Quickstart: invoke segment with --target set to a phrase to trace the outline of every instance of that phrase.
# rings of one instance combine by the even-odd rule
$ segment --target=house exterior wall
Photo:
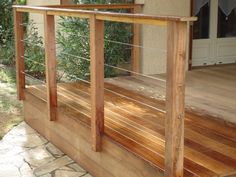
[[[34,26],[38,28],[39,35],[43,37],[44,37],[44,26],[43,21],[44,23],[44,18],[42,14],[30,13],[29,14],[29,19],[33,21],[36,25]],[[60,0],[36,0],[38,1],[34,0],[27,0],[27,5],[37,6],[44,5],[44,6],[47,5],[58,5],[60,4]]]
[[[141,52],[140,61],[141,59],[141,72],[145,74],[151,74],[166,73],[166,55],[167,53],[166,48],[167,38],[166,31],[167,33],[166,27],[160,27],[148,25],[143,25],[141,28],[141,44],[144,48],[140,48]],[[147,14],[158,15],[175,15],[190,16],[190,0],[177,0],[179,1],[173,0],[135,0],[135,3],[139,3],[144,4],[141,13]],[[43,15],[39,14],[30,14],[29,18],[35,22],[39,32],[39,35],[44,36]],[[27,3],[29,5],[57,5],[61,3],[61,0],[47,0],[49,1],[43,0],[28,0]],[[62,0],[62,3],[65,1],[67,0]],[[188,59],[188,53],[187,56]]]
[[[142,73],[147,74],[151,74],[166,73],[166,58],[167,32],[166,27],[159,27],[147,25],[143,25],[141,31],[142,40],[141,44],[144,48],[141,51],[141,69]],[[159,15],[173,15],[190,16],[190,0],[177,0],[179,1],[173,0],[136,0],[135,3],[139,3],[144,4],[142,11],[142,13],[146,14]],[[188,53],[187,56],[188,59]]]

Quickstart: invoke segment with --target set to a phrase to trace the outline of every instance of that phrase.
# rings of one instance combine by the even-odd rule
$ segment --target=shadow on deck
[[[231,65],[219,66],[207,67],[195,69],[187,72],[186,83],[186,98],[185,96],[186,106],[187,110],[192,111],[205,116],[209,115],[223,121],[230,123],[236,123],[236,83],[236,63]],[[146,96],[160,100],[165,100],[166,87],[164,82],[156,81],[144,77],[136,76],[129,77],[119,77],[106,80],[112,84],[134,91]],[[159,78],[165,79],[165,75],[153,75]]]

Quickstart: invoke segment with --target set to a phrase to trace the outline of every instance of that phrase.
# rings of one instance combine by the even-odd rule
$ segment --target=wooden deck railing
[[[187,22],[197,20],[193,17],[156,16],[140,14],[135,14],[140,10],[141,5],[132,5],[122,4],[120,5],[76,5],[54,6],[41,7],[25,6],[14,6],[16,45],[16,57],[17,77],[18,99],[24,100],[25,77],[24,74],[24,59],[21,57],[24,56],[23,30],[22,21],[24,12],[33,13],[39,13],[44,15],[45,33],[45,50],[46,72],[47,94],[49,117],[51,121],[55,121],[57,112],[57,96],[56,73],[56,53],[54,16],[68,16],[88,19],[90,23],[90,45],[91,67],[91,89],[92,115],[91,120],[92,142],[92,147],[94,151],[102,151],[102,137],[104,130],[104,21],[109,21],[129,23],[133,24],[134,37],[133,41],[136,45],[140,42],[139,33],[139,24],[144,24],[160,26],[167,26],[168,35],[167,44],[167,74],[166,107],[166,117],[165,134],[166,138],[165,155],[165,177],[183,176],[184,126],[184,104],[185,82],[185,65],[186,53],[187,31]],[[99,11],[83,10],[84,9],[130,9],[133,14],[104,12]],[[133,58],[133,70],[139,72],[139,49],[134,49],[132,54]]]

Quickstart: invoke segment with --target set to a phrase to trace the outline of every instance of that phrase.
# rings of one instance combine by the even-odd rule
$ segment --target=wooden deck
[[[120,145],[159,169],[164,170],[165,131],[164,126],[165,114],[158,110],[164,108],[164,102],[156,100],[114,85],[106,82],[105,88],[121,94],[125,96],[118,95],[105,90],[105,135],[111,138]],[[184,163],[184,177],[194,176],[203,177],[224,176],[236,175],[236,127],[223,124],[207,117],[200,116],[191,112],[187,112],[185,119],[185,140]],[[62,109],[66,108],[65,114],[69,114],[84,125],[90,126],[91,109],[90,102],[90,88],[88,84],[81,83],[63,84],[58,84],[58,109]],[[29,87],[24,91],[28,94],[33,95],[46,103],[46,90],[45,86],[38,85]],[[32,101],[26,99],[30,105]],[[29,117],[30,115],[27,111]]]
[[[192,110],[201,114],[210,115],[217,118],[221,119],[227,122],[231,122],[236,124],[236,64],[231,64],[233,65],[218,66],[199,68],[187,72],[186,85],[186,106],[188,110]],[[106,80],[109,81],[108,82],[119,86],[142,94],[154,98],[164,100],[165,94],[165,83],[143,77],[137,76],[128,77],[119,77]],[[165,79],[165,75],[155,75],[160,78]]]

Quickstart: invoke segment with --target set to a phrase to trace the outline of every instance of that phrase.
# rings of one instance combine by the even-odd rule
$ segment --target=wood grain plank
[[[187,24],[178,22],[169,22],[168,25],[167,56],[167,74],[166,107],[167,115],[166,113],[165,132],[165,138],[166,142],[165,149],[165,177],[173,177],[177,176],[182,177],[183,175],[183,165],[184,143],[184,132],[185,102],[184,104],[185,96],[185,67],[186,53],[187,31]]]
[[[156,155],[148,153],[147,152],[148,149],[150,151],[149,147],[150,148],[151,146],[153,150],[156,150],[152,153],[159,152],[159,154],[161,151],[164,157],[164,144],[162,141],[162,150],[158,149],[155,148],[158,147],[156,143],[155,145],[155,141],[151,143],[149,139],[149,142],[144,142],[141,140],[143,139],[138,136],[133,136],[133,133],[136,134],[135,131],[131,131],[133,132],[132,134],[129,130],[128,132],[127,130],[122,133],[121,129],[122,125],[118,124],[114,130],[118,131],[121,136],[122,134],[123,139],[121,140],[124,141],[124,137],[128,137],[136,143],[136,146],[134,147],[142,147],[146,149],[146,150],[140,151],[140,148],[138,152],[140,156],[141,154],[143,159],[144,156],[150,163],[154,163],[154,165],[156,165],[160,168],[161,165],[155,161],[159,159]],[[62,97],[63,95],[67,95],[67,97],[60,101],[65,104],[69,104],[69,107],[75,109],[73,110],[77,110],[78,113],[80,113],[84,112],[81,108],[75,105],[72,105],[71,100],[72,100],[76,103],[82,104],[83,105],[86,101],[88,105],[89,103],[88,98],[83,98],[81,97],[77,99],[75,99],[75,95],[73,93],[70,97],[67,92],[61,92]],[[108,119],[109,120],[113,119],[117,121],[121,121],[120,120],[110,114],[107,117]],[[85,107],[87,110],[87,117],[90,118],[89,113],[90,110],[86,108],[89,107],[85,105]],[[209,173],[205,171],[207,170],[205,170],[200,173],[202,174],[207,174]],[[125,147],[129,149],[131,148],[133,152],[133,148],[130,147],[130,143],[128,147],[128,145]],[[125,125],[125,122],[122,123],[124,124],[123,127]],[[77,115],[76,117],[81,117]],[[41,92],[42,94],[45,92]],[[109,117],[111,117],[111,119],[108,118]],[[134,151],[136,152],[137,149]],[[197,164],[193,165],[196,166]],[[108,126],[109,127],[113,125]],[[126,127],[126,126],[124,127],[125,129]],[[191,168],[194,169],[194,167]],[[146,135],[148,138],[147,134]],[[152,146],[150,145],[153,144]]]
[[[56,57],[56,45],[55,40],[56,42],[55,35],[55,23],[54,16],[46,15],[45,13],[44,17],[45,23],[45,30],[44,28],[45,36],[45,55],[46,71],[46,75],[47,95],[48,115],[50,121],[55,121],[57,117],[57,77],[57,69],[56,64],[57,66]]]
[[[68,0],[63,0],[61,4],[63,5],[53,5],[43,6],[43,7],[60,8],[67,8],[72,9],[70,8],[81,9],[132,9],[137,7],[141,7],[144,5],[140,4],[75,4],[77,5],[73,4],[70,4],[70,1]]]
[[[92,141],[92,149],[95,151],[101,151],[102,149],[102,135],[104,131],[104,21],[96,20],[96,16],[92,16],[90,19],[90,44],[91,66],[90,70],[91,74],[91,103],[92,119],[91,123]]]
[[[25,79],[25,75],[24,74],[25,70],[24,61],[24,41],[23,43],[24,37],[24,28],[22,24],[23,24],[23,13],[19,12],[17,12],[14,8],[14,24],[15,42],[15,51],[16,69],[16,78],[17,92],[17,96],[19,100],[24,100]]]
[[[112,94],[112,93],[105,91],[105,128],[105,135],[110,136],[127,149],[155,166],[164,168],[164,161],[162,164],[158,161],[159,157],[164,157],[164,114],[160,114],[160,116],[156,116],[158,111],[141,105],[135,106],[137,104],[121,96]],[[184,174],[188,176],[194,175],[201,177],[214,176],[234,171],[236,167],[234,167],[235,159],[233,159],[234,156],[229,157],[228,153],[230,149],[235,148],[234,143],[227,140],[225,145],[224,143],[224,139],[214,138],[216,135],[212,136],[208,135],[208,131],[204,135],[186,125],[185,130],[186,128],[184,163]],[[90,118],[91,114],[90,109],[91,105],[90,101],[90,88],[88,84],[76,83],[71,84],[61,84],[58,86],[59,102],[60,107],[66,115],[70,115],[74,119],[79,120],[90,127]],[[32,93],[42,97],[44,96],[46,101],[46,94],[44,93],[45,87],[34,86],[36,87],[40,93]],[[120,88],[115,86],[111,87],[108,87],[114,91],[120,90]],[[108,127],[109,132],[117,132],[111,136],[106,132]],[[127,90],[122,90],[124,92],[131,92]],[[125,93],[125,95],[129,95],[131,93]],[[134,93],[133,99],[137,94]],[[193,121],[190,125],[194,125]],[[225,153],[222,149],[226,149]],[[132,105],[130,107],[126,105]],[[144,116],[148,114],[149,116]],[[201,137],[197,139],[196,137]],[[31,87],[30,90],[32,92]]]
[[[30,6],[14,5],[13,8],[14,8],[18,11],[24,12],[43,13],[51,14],[52,15],[54,13],[58,15],[62,15],[67,16],[67,14],[70,16],[76,16],[83,15],[81,16],[90,15],[96,15],[96,19],[99,20],[104,20],[121,22],[130,23],[137,23],[155,25],[166,25],[168,21],[178,22],[182,22],[195,21],[198,19],[196,17],[192,17],[174,16],[157,15],[135,14],[109,12],[109,13],[105,12],[101,12],[95,11],[72,9],[58,8],[54,8],[35,6]],[[87,17],[85,18],[89,18],[91,17]]]
[[[67,154],[79,163],[79,164],[93,175],[100,177],[116,177],[120,176],[127,177],[143,177],[143,174],[150,176],[156,176],[160,177],[163,176],[163,173],[154,167],[151,166],[146,162],[132,154],[116,143],[112,142],[110,138],[105,137],[103,140],[104,146],[104,151],[100,153],[96,153],[91,150],[90,145],[90,129],[81,125],[78,119],[69,117],[64,114],[63,110],[60,110],[57,123],[48,121],[47,118],[45,108],[46,110],[46,102],[41,107],[44,111],[44,115],[40,116],[35,116],[35,114],[40,115],[40,111],[36,111],[32,108],[38,107],[40,100],[35,97],[29,94],[27,94],[27,100],[25,110],[33,110],[26,116],[27,122],[37,130],[45,126],[45,130],[41,131],[42,135],[51,141],[65,153]],[[34,97],[34,101],[32,101],[32,97]],[[66,147],[65,144],[70,144]]]
[[[132,29],[133,33],[133,37],[132,41],[133,45],[132,51],[132,55],[131,58],[132,56],[131,62],[132,60],[132,71],[139,73],[140,71],[140,47],[139,47],[141,42],[140,35],[140,25],[138,24],[133,24]],[[135,7],[131,10],[131,13],[141,13],[141,7],[139,6]]]

